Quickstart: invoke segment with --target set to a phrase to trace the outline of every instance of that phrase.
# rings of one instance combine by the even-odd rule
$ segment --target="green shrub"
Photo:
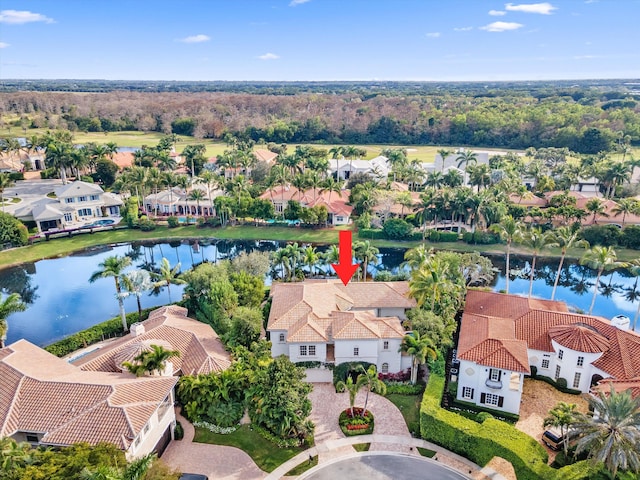
[[[420,394],[424,391],[425,385],[418,383],[414,385],[409,383],[390,381],[383,381],[386,386],[386,394],[412,395],[416,395]]]
[[[27,227],[19,220],[11,215],[0,211],[0,245],[5,244],[9,244],[12,246],[23,246],[27,244],[29,235]]]
[[[581,395],[582,391],[568,388],[566,379],[560,378],[557,381],[549,377],[545,376],[536,376],[535,378],[539,380],[543,381],[553,386],[561,392],[570,394],[575,395]]]
[[[138,224],[139,228],[143,231],[152,231],[156,229],[156,223],[146,217],[142,217],[138,222]]]
[[[397,218],[391,218],[386,221],[383,226],[383,230],[385,237],[389,239],[404,240],[411,234],[413,230],[413,226],[404,220]]]
[[[84,330],[69,336],[44,348],[45,350],[59,357],[62,357],[89,345],[100,342],[107,338],[122,334],[123,333],[121,317],[116,317]],[[126,315],[128,326],[139,321],[138,313],[134,312]],[[142,310],[142,320],[146,319],[150,311],[156,307]]]
[[[438,232],[440,233],[440,237],[439,241],[442,242],[456,242],[460,239],[458,233],[454,232]]]
[[[434,229],[430,229],[432,230],[429,230],[429,234],[428,237],[429,241],[434,242],[439,242],[440,240],[440,232]]]
[[[632,249],[640,250],[640,225],[630,225],[625,227],[622,231],[622,236],[619,243],[623,246]]]
[[[621,239],[622,235],[621,229],[614,225],[595,225],[584,228],[581,232],[581,237],[591,245],[612,246],[618,245]]]
[[[358,237],[363,240],[370,239],[386,239],[385,235],[382,229],[377,229],[363,228],[358,230]]]
[[[9,172],[9,176],[10,180],[14,181],[24,180],[24,173],[20,172]]]
[[[179,226],[180,224],[179,219],[175,216],[171,216],[167,218],[168,227],[171,228],[175,228]]]
[[[81,175],[80,180],[87,183],[94,183],[94,181],[93,177],[89,176],[82,176]]]
[[[174,430],[174,434],[175,440],[182,440],[184,437],[184,430],[180,422],[181,421],[177,421]]]
[[[463,456],[482,466],[486,465],[495,455],[505,459],[513,465],[518,480],[560,479],[565,480],[585,480],[593,477],[593,469],[585,460],[555,471],[547,465],[548,456],[544,448],[534,439],[504,422],[482,415],[483,422],[479,423],[439,407],[444,387],[444,378],[432,374],[421,404],[420,415],[420,428],[422,438],[432,442]]]

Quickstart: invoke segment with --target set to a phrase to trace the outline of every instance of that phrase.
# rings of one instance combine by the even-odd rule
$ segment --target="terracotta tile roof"
[[[377,317],[373,310],[380,308],[410,308],[415,306],[415,301],[407,298],[408,286],[407,282],[387,282],[351,283],[346,287],[338,280],[323,280],[287,284],[283,283],[275,283],[271,288],[272,303],[267,330],[288,330],[287,340],[291,342],[325,342],[331,337],[335,339],[382,338],[400,338],[405,334],[398,317]]]
[[[548,333],[551,339],[563,346],[572,350],[588,353],[603,353],[609,349],[609,341],[594,329],[585,325],[577,324],[571,325],[559,325],[550,328]]]
[[[312,188],[301,193],[297,188],[290,186],[277,186],[270,190],[260,196],[261,199],[265,199],[280,203],[283,201],[286,203],[290,200],[298,201],[304,206],[311,207],[320,205],[324,205],[330,213],[338,214],[346,216],[350,216],[354,208],[347,204],[349,195],[349,190],[342,190],[341,196],[334,192],[330,193],[326,192],[321,193],[319,188],[314,192]]]
[[[0,351],[0,371],[3,380],[0,384],[0,436],[9,436],[19,431],[44,433],[41,443],[56,445],[67,445],[79,442],[94,444],[104,441],[112,443],[123,449],[127,448],[160,405],[170,394],[177,381],[177,377],[144,377],[138,378],[128,375],[99,372],[86,372],[24,340],[21,340]]]
[[[273,163],[278,156],[278,154],[266,149],[255,149],[253,153],[254,153],[255,157],[260,161],[263,161],[269,163]]]
[[[592,364],[618,380],[640,377],[640,335],[635,332],[618,329],[607,320],[600,317],[568,313],[564,303],[538,300],[532,300],[522,297],[475,290],[468,290],[459,343],[459,350],[465,351],[488,339],[503,339],[505,334],[497,335],[487,327],[480,324],[479,319],[485,316],[487,322],[499,317],[502,321],[512,322],[515,340],[523,341],[529,349],[552,352],[551,336],[555,336],[568,344],[567,348],[578,347],[593,351],[602,351],[608,341],[608,349]]]
[[[151,312],[148,319],[142,323],[146,332],[137,336],[128,335],[92,353],[77,359],[73,363],[84,370],[115,372],[121,371],[122,361],[130,361],[144,349],[150,349],[150,345],[154,344],[180,351],[180,356],[171,359],[174,369],[174,373],[181,372],[187,375],[196,373],[225,370],[230,365],[231,359],[214,330],[208,325],[187,317],[187,309],[175,306],[166,306]]]
[[[592,388],[596,391],[602,391],[606,393],[610,392],[612,387],[615,392],[620,393],[630,389],[632,397],[636,398],[640,397],[640,377],[626,380],[617,380],[609,378],[600,381],[597,385]]]
[[[134,162],[134,156],[133,152],[118,152],[113,155],[112,161],[118,166],[119,170],[123,170],[132,166]]]
[[[530,373],[526,343],[513,339],[509,340],[505,339],[486,339],[459,355],[458,358],[475,362],[481,365],[503,369],[517,372]]]

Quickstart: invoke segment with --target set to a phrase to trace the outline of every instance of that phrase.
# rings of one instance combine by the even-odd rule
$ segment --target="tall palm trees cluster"
[[[336,245],[332,245],[324,252],[318,252],[316,247],[309,245],[301,245],[296,242],[287,245],[272,253],[274,268],[282,281],[290,282],[307,277],[313,277],[322,271],[324,276],[330,272],[330,264],[339,262],[339,250]],[[367,266],[379,263],[379,249],[372,245],[370,241],[355,241],[352,247],[352,257],[360,266],[357,272],[357,281],[367,281]]]
[[[587,396],[589,407],[588,413],[578,412],[575,404],[559,403],[552,409],[544,420],[544,425],[560,428],[563,435],[563,447],[566,455],[571,445],[575,456],[586,454],[597,465],[603,465],[612,478],[617,478],[618,471],[640,473],[640,397],[633,398],[630,390],[616,392],[612,386],[607,391],[603,389],[592,395]]]

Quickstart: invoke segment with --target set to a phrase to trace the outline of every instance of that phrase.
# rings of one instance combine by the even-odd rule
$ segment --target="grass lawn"
[[[318,455],[313,456],[311,462],[306,461],[295,467],[285,474],[285,476],[298,476],[310,469],[314,467],[318,464]]]
[[[365,452],[369,451],[370,445],[372,444],[368,443],[362,443],[360,444],[354,444],[353,447],[357,452]]]
[[[194,440],[195,442],[229,446],[238,448],[250,455],[258,467],[264,471],[271,472],[280,465],[306,449],[304,448],[279,448],[275,445],[257,433],[250,429],[248,425],[242,425],[233,433],[224,435],[212,433],[208,430],[200,428],[196,428]]]
[[[421,455],[429,458],[433,458],[437,452],[424,448],[420,447],[416,447],[418,451]]]
[[[418,395],[408,395],[390,394],[385,397],[389,400],[400,410],[411,433],[419,436],[420,428],[420,418],[419,414],[420,410],[420,405],[422,398],[422,394]]]

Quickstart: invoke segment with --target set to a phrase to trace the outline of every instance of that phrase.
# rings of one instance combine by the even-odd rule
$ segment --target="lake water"
[[[29,305],[26,311],[13,314],[8,319],[9,327],[7,343],[23,338],[39,345],[45,345],[110,318],[119,316],[113,278],[100,279],[91,284],[88,279],[106,257],[114,255],[129,255],[133,260],[131,269],[159,267],[162,257],[167,257],[172,266],[180,262],[183,271],[206,260],[214,262],[221,259],[234,257],[241,252],[257,250],[271,253],[282,245],[275,241],[237,241],[200,239],[197,243],[186,241],[158,243],[125,244],[100,247],[63,258],[40,261],[0,270],[0,289],[3,294],[18,292]],[[609,318],[623,313],[633,319],[640,297],[637,280],[624,270],[603,275],[593,314]],[[562,274],[556,297],[574,308],[587,311],[592,297],[595,271],[568,261]],[[542,298],[550,298],[557,265],[557,261],[539,260],[534,282],[533,295]],[[397,272],[403,260],[404,249],[380,249],[379,264],[369,266],[369,274],[385,269]],[[526,258],[512,257],[511,270],[521,270],[521,278],[511,279],[510,293],[527,294],[529,289],[528,272],[529,264]],[[157,294],[146,294],[140,299],[144,308],[162,305],[170,302],[165,289]],[[496,291],[505,290],[504,257],[493,257],[493,263],[500,271],[491,287]],[[127,298],[125,302],[126,312],[133,312],[137,309],[135,298]],[[171,286],[172,301],[180,298],[184,286]]]

